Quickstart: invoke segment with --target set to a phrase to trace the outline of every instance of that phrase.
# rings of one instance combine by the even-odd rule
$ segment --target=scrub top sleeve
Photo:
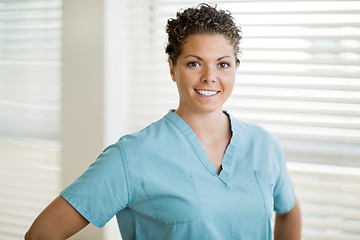
[[[101,153],[97,159],[86,171],[61,193],[62,197],[66,200],[83,216],[91,223],[98,227],[102,227],[119,211],[126,207],[129,198],[127,182],[127,178],[126,163],[119,145],[121,143],[117,143],[108,147]]]
[[[293,207],[295,203],[296,199],[293,185],[291,179],[287,170],[286,163],[283,153],[279,145],[278,146],[279,166],[280,168],[278,176],[276,180],[276,182],[274,190],[274,210],[279,213],[285,213],[291,210]]]

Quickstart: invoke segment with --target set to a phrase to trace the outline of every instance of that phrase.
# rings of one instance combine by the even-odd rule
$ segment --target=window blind
[[[230,10],[243,30],[243,40],[241,46],[243,53],[238,71],[235,89],[225,108],[239,119],[259,124],[277,136],[281,143],[303,212],[303,239],[360,239],[360,80],[360,1],[309,1],[305,0],[291,1],[268,1],[264,0],[246,1],[217,1],[218,8]],[[190,6],[197,6],[200,2],[190,1],[152,0],[130,1],[129,6],[132,18],[129,34],[130,90],[130,122],[131,131],[135,131],[160,118],[170,109],[177,107],[178,100],[176,86],[171,80],[164,51],[166,40],[165,27],[167,19],[175,16],[175,12]]]
[[[24,0],[22,1],[0,1],[0,239],[12,240],[23,239],[24,234],[40,211],[58,194],[60,185],[60,152],[61,148],[59,138],[60,118],[61,42],[61,12],[62,1],[58,0]]]

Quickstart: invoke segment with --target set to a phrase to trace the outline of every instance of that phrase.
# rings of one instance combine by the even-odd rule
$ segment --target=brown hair
[[[239,45],[242,38],[241,35],[241,28],[236,25],[234,19],[229,11],[219,10],[206,4],[201,4],[194,8],[188,8],[182,11],[178,12],[175,19],[172,18],[167,21],[166,31],[168,35],[168,43],[165,51],[172,60],[174,65],[176,65],[176,61],[182,50],[182,47],[187,37],[194,34],[222,34],[233,43],[237,65],[239,62],[239,56],[241,52]]]

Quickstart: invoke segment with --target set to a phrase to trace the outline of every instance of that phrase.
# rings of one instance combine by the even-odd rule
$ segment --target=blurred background
[[[0,2],[0,240],[22,239],[24,234],[40,211],[93,162],[104,147],[116,141],[121,135],[139,130],[166,114],[169,109],[176,108],[178,100],[176,86],[171,80],[164,51],[166,40],[165,27],[167,19],[174,16],[179,9],[198,5],[198,1],[152,0],[6,0]],[[360,239],[360,1],[311,0],[235,0],[222,1],[208,1],[222,9],[230,10],[243,31],[242,56],[234,91],[225,108],[239,119],[260,124],[277,136],[281,143],[303,212],[303,240]],[[120,239],[116,223],[113,219],[104,229],[87,228],[71,239]]]

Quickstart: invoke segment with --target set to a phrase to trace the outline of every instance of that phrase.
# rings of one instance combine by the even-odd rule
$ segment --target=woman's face
[[[177,60],[176,66],[169,58],[170,72],[172,79],[177,85],[180,98],[179,111],[190,113],[207,113],[217,111],[222,111],[222,106],[230,96],[232,92],[234,84],[237,66],[235,56],[234,49],[231,43],[227,38],[220,34],[197,34],[187,37],[186,41],[183,46],[182,51]]]

